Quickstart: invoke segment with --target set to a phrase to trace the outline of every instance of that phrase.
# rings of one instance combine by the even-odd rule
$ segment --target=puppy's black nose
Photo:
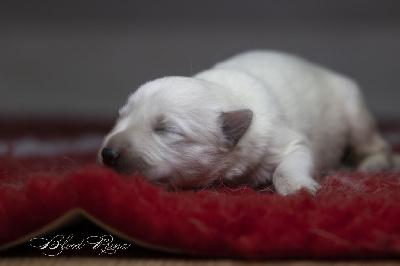
[[[115,166],[117,163],[117,159],[118,161],[119,156],[118,152],[110,148],[105,147],[105,148],[102,149],[101,154],[101,155],[103,159],[103,163],[108,166]]]

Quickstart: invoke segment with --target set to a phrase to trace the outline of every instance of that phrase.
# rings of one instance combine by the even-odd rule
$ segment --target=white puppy
[[[373,120],[365,107],[357,85],[350,79],[294,56],[270,51],[253,51],[238,55],[192,77],[166,77],[146,83],[130,96],[126,104],[120,111],[120,117],[114,128],[105,138],[99,153],[98,161],[121,173],[130,174],[136,171],[147,177],[150,181],[167,187],[186,188],[206,187],[219,180],[235,185],[244,184],[254,187],[271,183],[279,194],[285,195],[294,193],[303,188],[314,194],[319,186],[314,179],[322,172],[340,167],[342,157],[347,147],[351,149],[359,170],[370,171],[389,170],[392,163],[392,155],[387,145],[375,128]]]

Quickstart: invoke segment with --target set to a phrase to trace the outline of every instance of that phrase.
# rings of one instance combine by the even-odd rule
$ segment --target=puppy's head
[[[169,188],[191,188],[208,186],[221,177],[232,163],[231,152],[250,126],[253,114],[251,110],[239,108],[235,110],[224,111],[229,104],[227,100],[215,93],[215,85],[194,78],[168,77],[149,82],[142,86],[133,94],[129,97],[128,101],[120,111],[120,116],[114,128],[105,138],[98,155],[98,161],[120,173],[128,175],[134,172],[138,172],[153,182]]]

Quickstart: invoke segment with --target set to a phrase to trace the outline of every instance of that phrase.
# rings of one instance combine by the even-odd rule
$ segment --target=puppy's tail
[[[394,153],[392,158],[393,166],[393,171],[398,172],[400,172],[400,154],[396,153]]]

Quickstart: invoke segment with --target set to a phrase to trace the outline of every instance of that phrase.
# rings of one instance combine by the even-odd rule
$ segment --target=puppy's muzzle
[[[119,156],[118,152],[110,148],[105,147],[105,148],[102,149],[101,154],[104,165],[108,166],[109,167],[115,167],[119,158]]]
[[[115,150],[117,149],[106,147],[101,150],[102,163],[106,166],[112,169],[121,174],[128,175],[132,174],[134,172],[143,173],[147,169],[149,165],[139,156],[135,154],[131,151],[127,153],[127,150],[121,149]]]

